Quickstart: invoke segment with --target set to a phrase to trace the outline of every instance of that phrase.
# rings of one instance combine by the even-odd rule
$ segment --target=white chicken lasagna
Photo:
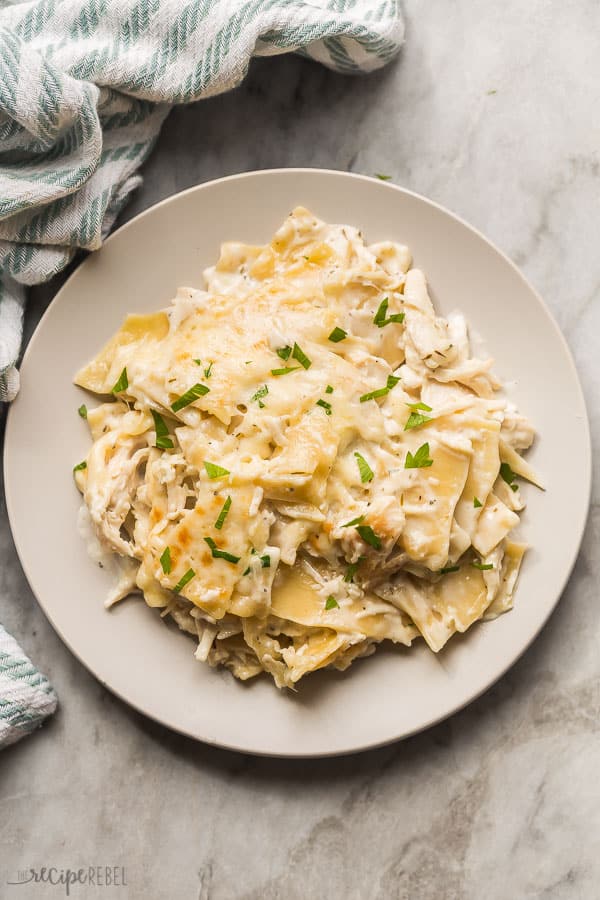
[[[423,272],[412,267],[409,249],[391,240],[369,245],[355,227],[325,224],[304,208],[296,208],[266,246],[224,243],[217,264],[204,272],[206,289],[181,288],[167,310],[130,317],[94,360],[77,374],[75,383],[101,397],[100,406],[78,410],[90,427],[92,444],[86,459],[75,467],[76,482],[83,496],[82,522],[92,529],[96,547],[118,561],[118,578],[107,605],[135,593],[197,639],[196,658],[213,666],[224,666],[243,681],[267,671],[279,687],[293,688],[305,674],[328,666],[342,671],[386,640],[409,647],[420,636],[437,653],[453,634],[509,610],[526,545],[511,538],[523,506],[519,478],[541,485],[520,452],[532,444],[534,429],[500,391],[501,385],[491,372],[492,360],[472,357],[466,322],[458,312],[442,319],[433,309]]]

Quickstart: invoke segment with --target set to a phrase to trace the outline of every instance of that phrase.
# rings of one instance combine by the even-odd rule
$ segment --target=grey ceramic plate
[[[590,449],[587,416],[578,379],[568,348],[544,304],[514,266],[480,234],[441,207],[391,184],[341,172],[291,169],[244,174],[201,185],[162,202],[121,228],[72,275],[50,306],[32,338],[21,369],[22,389],[8,416],[5,451],[6,489],[10,519],[21,562],[38,601],[67,646],[110,690],[147,715],[172,728],[206,742],[243,751],[286,756],[342,754],[399,739],[435,723],[474,699],[507,670],[539,632],[558,600],[576,558],[586,520],[590,489]],[[167,304],[178,285],[200,285],[202,268],[216,260],[221,240],[264,242],[296,204],[306,205],[323,219],[360,226],[369,241],[391,238],[407,243],[429,279],[435,303],[443,314],[460,307],[495,359],[499,377],[516,382],[511,396],[536,425],[540,437],[529,457],[547,482],[546,494],[526,486],[527,505],[519,535],[531,544],[517,588],[514,611],[494,622],[477,625],[436,657],[420,642],[411,650],[389,648],[353,665],[346,673],[323,672],[306,679],[297,694],[279,693],[266,677],[245,685],[194,660],[194,642],[164,622],[138,599],[130,599],[109,612],[103,607],[107,575],[89,559],[75,526],[80,499],[70,472],[89,447],[88,429],[76,412],[86,395],[72,384],[73,373],[115,332],[126,313],[155,310]],[[569,467],[566,479],[563,460],[568,452]]]

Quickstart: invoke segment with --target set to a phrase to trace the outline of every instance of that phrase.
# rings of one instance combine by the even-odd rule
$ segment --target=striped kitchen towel
[[[245,77],[251,56],[267,56],[296,51],[342,73],[354,74],[378,69],[396,55],[404,34],[397,0],[31,0],[0,0],[0,400],[13,400],[19,385],[16,365],[21,339],[25,286],[45,282],[67,265],[79,248],[93,250],[99,247],[130,193],[140,182],[137,170],[150,151],[171,106],[210,97],[236,86]]]
[[[55,711],[57,703],[57,699],[53,689],[46,677],[39,672],[25,655],[14,639],[0,625],[0,749],[13,743],[39,726],[46,717]]]

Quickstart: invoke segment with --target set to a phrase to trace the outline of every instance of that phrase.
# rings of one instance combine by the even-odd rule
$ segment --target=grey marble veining
[[[321,761],[272,761],[217,751],[173,734],[139,716],[105,691],[66,650],[38,609],[16,559],[3,505],[0,509],[0,618],[57,685],[61,711],[42,731],[0,755],[0,898],[63,897],[59,887],[7,887],[8,876],[31,866],[126,866],[128,888],[73,889],[72,896],[164,900],[321,900],[469,900],[519,898],[586,900],[600,896],[600,674],[598,585],[600,574],[598,490],[596,486],[582,553],[558,609],[532,648],[490,692],[447,722],[403,743],[355,757]],[[597,251],[600,171],[598,103],[600,88],[600,6],[591,0],[508,0],[504,4],[406,0],[407,42],[396,65],[368,78],[349,80],[294,57],[257,61],[237,92],[173,112],[145,169],[145,182],[123,219],[170,194],[207,179],[243,170],[299,164],[392,174],[396,182],[434,198],[481,229],[517,262],[550,305],[569,342],[582,377],[595,438],[600,438],[600,256]],[[57,284],[34,290],[26,324],[30,333]]]

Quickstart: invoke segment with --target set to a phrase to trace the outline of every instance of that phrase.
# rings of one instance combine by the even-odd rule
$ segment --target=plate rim
[[[509,256],[477,228],[445,206],[423,195],[390,181],[378,180],[372,176],[335,169],[312,167],[280,167],[240,172],[202,182],[168,196],[146,208],[110,233],[101,246],[106,246],[128,229],[159,208],[178,201],[182,197],[225,182],[294,174],[317,175],[376,183],[384,189],[392,190],[415,199],[456,221],[490,247],[512,270],[541,308],[562,348],[573,378],[583,413],[582,451],[584,459],[581,482],[585,510],[562,581],[557,585],[556,599],[541,618],[538,626],[523,645],[482,685],[442,713],[431,717],[426,722],[400,734],[380,740],[362,741],[348,749],[304,752],[271,751],[253,748],[234,742],[199,736],[190,729],[169,723],[143,705],[128,698],[120,690],[98,675],[66,638],[34,588],[19,540],[13,527],[13,511],[16,504],[8,474],[10,437],[15,406],[14,401],[9,406],[6,418],[3,453],[4,488],[9,526],[21,567],[38,606],[62,642],[91,675],[129,708],[147,717],[161,726],[207,745],[229,751],[269,758],[296,759],[311,759],[347,756],[387,746],[426,731],[456,714],[482,696],[515,665],[538,637],[554,612],[566,588],[580,553],[589,517],[592,483],[592,449],[589,416],[581,382],[572,352],[551,311],[539,293]],[[30,356],[34,353],[38,337],[52,309],[81,267],[93,254],[89,253],[77,265],[51,300],[36,326],[20,361],[19,370],[26,366]]]

